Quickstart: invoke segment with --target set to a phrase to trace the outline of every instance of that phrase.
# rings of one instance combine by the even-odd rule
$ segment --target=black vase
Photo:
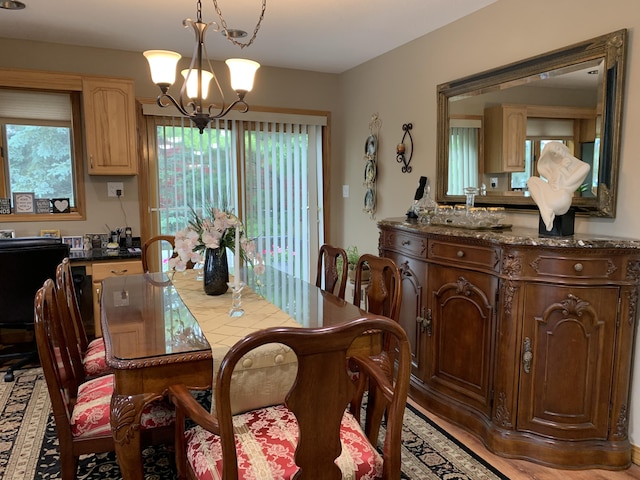
[[[226,247],[212,249],[206,249],[204,267],[204,290],[207,295],[221,295],[227,292],[229,279],[229,274]]]

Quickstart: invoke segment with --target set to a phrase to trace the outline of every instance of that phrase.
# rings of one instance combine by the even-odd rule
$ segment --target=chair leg
[[[62,480],[75,480],[76,478],[78,461],[78,457],[71,454],[64,454],[61,452],[60,456],[61,468],[61,472]]]

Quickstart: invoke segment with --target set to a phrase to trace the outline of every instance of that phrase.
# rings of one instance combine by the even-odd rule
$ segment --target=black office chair
[[[34,332],[34,295],[47,278],[55,278],[57,265],[69,254],[69,246],[61,242],[60,238],[30,237],[0,239],[0,330],[20,330]],[[4,376],[4,382],[14,381],[14,372],[29,363],[39,361],[34,338],[27,344],[12,344],[2,340],[2,350],[0,350],[0,363],[4,364],[14,360],[19,360],[9,365]]]

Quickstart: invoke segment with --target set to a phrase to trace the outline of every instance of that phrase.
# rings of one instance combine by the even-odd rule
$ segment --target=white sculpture
[[[573,194],[583,182],[590,170],[590,165],[573,156],[567,146],[560,142],[550,142],[545,145],[537,164],[538,171],[547,181],[539,177],[533,176],[528,179],[527,185],[533,199],[539,208],[541,217],[548,231],[552,230],[555,216],[566,214],[571,205]]]

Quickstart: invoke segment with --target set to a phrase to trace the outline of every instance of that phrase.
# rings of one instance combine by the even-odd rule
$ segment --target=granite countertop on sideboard
[[[140,259],[141,257],[141,252],[140,248],[126,249],[128,248],[112,249],[101,249],[94,249],[79,251],[71,251],[69,257],[71,262],[94,261]]]
[[[640,249],[640,240],[620,237],[590,234],[581,234],[577,233],[571,236],[563,237],[554,237],[540,236],[537,229],[518,227],[499,230],[475,230],[467,228],[454,227],[439,225],[432,225],[420,223],[416,220],[410,220],[403,217],[387,218],[379,221],[377,225],[398,227],[408,231],[415,231],[453,237],[478,239],[501,245],[520,245],[574,248],[617,248]]]

